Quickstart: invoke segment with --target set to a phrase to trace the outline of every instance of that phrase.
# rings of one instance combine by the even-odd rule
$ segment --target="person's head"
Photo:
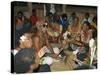
[[[52,16],[53,18],[53,15],[50,11],[47,15],[48,16],[51,18]]]
[[[76,17],[76,13],[74,11],[71,15],[72,17]]]
[[[36,10],[34,9],[32,9],[32,15],[36,16]]]
[[[45,33],[46,33],[48,25],[49,24],[45,23],[42,25],[42,32]]]
[[[40,31],[44,33],[47,31],[48,24],[42,20],[43,21],[38,21],[36,24],[38,31]]]
[[[83,29],[82,27],[83,31],[89,30],[91,27],[90,28],[90,23],[87,21],[86,20],[83,24]]]
[[[20,37],[20,47],[23,48],[31,48],[33,44],[32,41],[31,34],[26,33]]]
[[[55,18],[53,19],[59,20],[60,16],[61,15],[57,12],[55,12],[53,16]]]
[[[63,13],[65,14],[62,14],[62,17],[66,22],[67,18],[67,14]]]
[[[85,18],[88,19],[90,15],[88,12],[86,13],[85,14]]]
[[[37,68],[39,63],[39,59],[36,53],[35,49],[27,48],[25,48],[21,50],[15,55],[14,60],[14,72],[17,73],[24,73],[33,72],[33,70]]]
[[[77,17],[75,17],[73,21],[73,25],[75,25],[75,26],[79,24],[79,18]]]
[[[20,19],[23,15],[23,12],[19,11],[17,14],[17,15]]]

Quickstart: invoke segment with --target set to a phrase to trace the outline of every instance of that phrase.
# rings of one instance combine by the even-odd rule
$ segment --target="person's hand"
[[[51,57],[58,60],[60,59],[59,54],[57,54],[53,53],[52,55],[51,53]]]
[[[46,46],[45,46],[39,50],[38,55],[40,59],[45,53],[45,50]]]
[[[52,57],[57,58],[58,56],[59,55],[54,53],[53,52]]]

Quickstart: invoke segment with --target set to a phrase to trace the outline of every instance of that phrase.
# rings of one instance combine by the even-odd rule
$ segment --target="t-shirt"
[[[32,16],[31,15],[30,20],[32,24],[32,25],[36,24],[37,20],[37,17],[36,16]]]

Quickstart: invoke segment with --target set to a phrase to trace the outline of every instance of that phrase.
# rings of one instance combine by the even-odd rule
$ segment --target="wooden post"
[[[46,15],[46,5],[44,3],[44,18]]]
[[[30,1],[28,4],[28,10],[30,15],[32,15],[32,3]]]
[[[66,13],[66,6],[65,3],[62,7],[63,13]]]

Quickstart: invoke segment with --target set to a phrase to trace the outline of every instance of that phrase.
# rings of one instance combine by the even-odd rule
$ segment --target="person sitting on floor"
[[[81,27],[79,23],[79,18],[77,18],[79,17],[75,18],[73,22],[74,22],[73,25],[69,25],[68,29],[63,35],[64,40],[63,41],[64,44],[69,45],[69,47],[71,47],[73,51],[76,50],[77,46],[77,45],[81,45],[82,44],[78,42],[80,39],[80,34],[79,36],[81,29]]]
[[[34,44],[33,42],[33,46],[37,51],[41,51],[40,50],[45,48],[46,46],[46,49],[47,47],[46,52],[50,54],[51,57],[55,57],[59,56],[55,54],[51,45],[49,41],[47,31],[48,25],[44,24],[45,23],[42,19],[41,21],[38,21],[36,27],[37,25],[37,29],[35,33],[34,35],[33,33],[33,39],[32,37]]]
[[[20,11],[16,14],[18,15],[15,17],[15,23],[16,27],[15,28],[16,32],[20,35],[23,35],[23,27],[25,18],[23,14],[24,13]]]
[[[18,15],[15,17],[15,29],[16,33],[19,33],[17,35],[21,36],[22,35],[30,30],[31,26],[31,25],[28,18],[26,18],[24,14],[22,14],[24,13],[20,11],[16,14]]]
[[[89,22],[85,21],[83,24],[81,32],[81,41],[85,43],[86,44],[88,44],[90,39],[91,39],[92,35],[93,30],[92,32],[91,26]]]
[[[33,47],[33,43],[31,35],[32,34],[26,33],[20,38],[20,46],[19,44],[20,50],[17,50],[19,51],[15,54],[14,59],[14,72],[17,73],[27,73],[31,72],[29,73],[36,72],[50,72],[51,70],[50,71],[50,66],[46,64],[42,65],[39,65],[40,61],[40,59],[45,53],[45,51],[44,50],[38,51]]]
[[[32,73],[34,69],[36,69],[38,67],[39,63],[39,58],[34,49],[30,48],[23,48],[25,49],[21,49],[14,57],[14,72],[17,73]]]
[[[75,12],[73,12],[69,17],[68,19],[69,23],[69,25],[73,25],[74,23],[75,18],[77,18],[77,16]]]

